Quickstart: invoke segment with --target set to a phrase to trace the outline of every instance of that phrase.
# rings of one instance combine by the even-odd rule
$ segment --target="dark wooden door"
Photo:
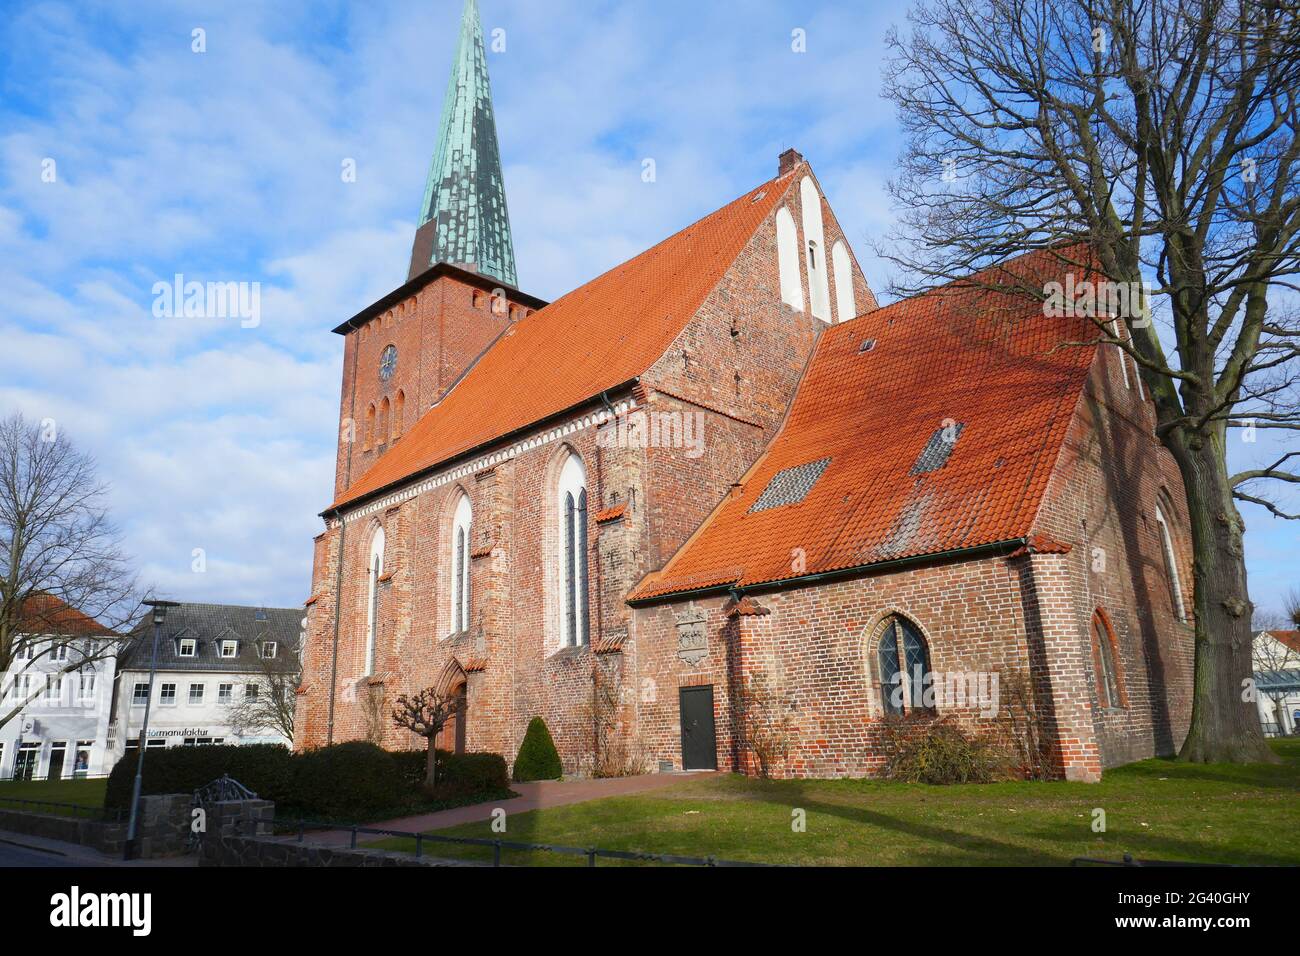
[[[455,721],[454,752],[458,754],[466,753],[467,705],[467,688],[463,683],[456,694],[459,700],[459,710]]]
[[[62,778],[65,753],[63,748],[52,749],[47,775],[47,780],[57,780]]]
[[[683,770],[717,770],[716,741],[713,702],[713,686],[680,688],[680,706]]]

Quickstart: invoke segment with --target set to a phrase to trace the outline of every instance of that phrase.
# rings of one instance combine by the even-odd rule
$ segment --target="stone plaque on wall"
[[[678,641],[678,658],[690,666],[698,666],[708,655],[708,648],[706,624],[706,616],[695,605],[690,605],[677,617]]]

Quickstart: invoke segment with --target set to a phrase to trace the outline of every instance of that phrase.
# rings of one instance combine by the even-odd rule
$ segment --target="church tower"
[[[338,495],[400,443],[405,433],[452,389],[469,368],[515,323],[523,320],[547,303],[517,289],[515,259],[477,0],[466,0],[439,128],[439,134],[424,194],[406,282],[333,330],[346,338],[335,487]]]
[[[459,37],[443,106],[439,135],[422,202],[408,278],[414,278],[432,265],[446,262],[496,279],[510,287],[517,285],[514,253],[482,32],[476,0],[466,0],[461,20]]]

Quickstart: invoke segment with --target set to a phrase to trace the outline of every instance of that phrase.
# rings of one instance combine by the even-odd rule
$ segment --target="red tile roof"
[[[1046,535],[1035,534],[1028,537],[1025,544],[1013,552],[1011,556],[1016,557],[1038,554],[1068,554],[1072,549],[1072,545],[1060,542]]]
[[[355,481],[332,506],[331,510],[393,485],[477,447],[580,404],[639,377],[664,354],[785,192],[793,173],[759,187],[643,253],[568,294],[507,330],[440,404],[426,413],[404,438]]]
[[[626,503],[620,503],[595,513],[595,523],[602,524],[612,522],[623,518],[627,509]]]
[[[1091,341],[1096,335],[1087,319],[1047,319],[1040,304],[1022,295],[987,288],[1001,277],[989,270],[964,283],[948,285],[825,329],[785,425],[734,495],[730,495],[662,571],[648,576],[630,597],[634,600],[716,586],[747,586],[1027,538],[1096,348],[1052,348],[1064,341]],[[750,511],[778,471],[829,460],[801,501]],[[1066,269],[1054,253],[1035,253],[999,267],[1034,289]],[[958,438],[948,450],[936,435],[947,423]]]
[[[1300,630],[1272,630],[1267,632],[1272,638],[1281,643],[1294,652],[1300,653]]]
[[[41,593],[33,595],[24,601],[20,614],[19,630],[25,634],[71,636],[115,636],[113,632],[83,612],[69,606],[56,596]]]

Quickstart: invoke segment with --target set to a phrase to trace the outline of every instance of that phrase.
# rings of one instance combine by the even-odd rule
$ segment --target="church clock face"
[[[390,380],[395,370],[397,362],[397,350],[395,346],[391,344],[384,349],[380,359],[379,374],[381,380],[385,382]]]

